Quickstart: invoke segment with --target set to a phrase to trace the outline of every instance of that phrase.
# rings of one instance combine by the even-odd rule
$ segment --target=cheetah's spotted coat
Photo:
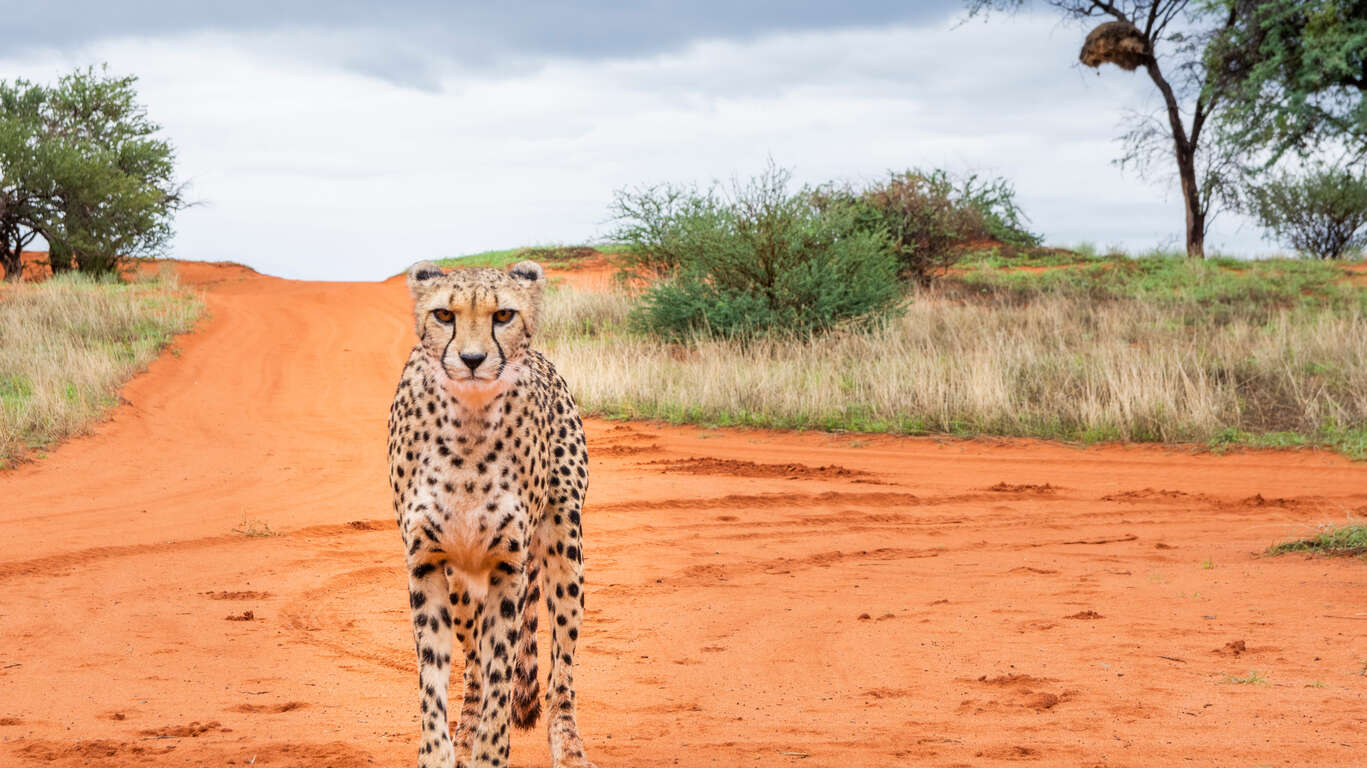
[[[507,271],[471,268],[448,273],[425,261],[410,269],[408,279],[419,341],[406,363],[389,416],[390,480],[409,573],[410,601],[418,660],[422,732],[418,764],[424,768],[508,765],[510,725],[532,728],[540,713],[537,661],[538,606],[544,593],[551,623],[551,668],[545,697],[552,760],[556,768],[590,768],[577,728],[572,670],[584,603],[580,513],[587,485],[587,458],[582,424],[566,385],[549,361],[531,348],[545,282],[543,269],[535,262],[521,262]],[[454,729],[448,725],[448,684],[456,641],[464,655],[464,696]]]

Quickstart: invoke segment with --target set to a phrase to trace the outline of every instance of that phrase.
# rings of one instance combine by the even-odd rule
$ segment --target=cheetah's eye
[[[444,324],[450,324],[454,320],[454,315],[449,309],[438,309],[433,310],[432,314],[437,321]]]
[[[493,313],[492,318],[495,323],[501,325],[506,324],[512,320],[516,313],[516,311],[511,309],[499,309]]]

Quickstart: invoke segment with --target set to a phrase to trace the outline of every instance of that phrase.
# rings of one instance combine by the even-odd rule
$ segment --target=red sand
[[[593,476],[585,518],[589,602],[578,680],[581,723],[590,755],[604,768],[662,766],[1106,765],[1362,765],[1367,736],[1367,565],[1358,560],[1259,559],[1258,550],[1324,522],[1367,515],[1367,468],[1321,452],[1199,455],[1148,446],[1082,449],[1027,441],[967,441],[709,429],[589,421]],[[415,671],[403,570],[384,477],[385,416],[412,333],[403,284],[291,283],[228,265],[181,264],[182,279],[206,292],[208,319],[128,386],[107,424],[0,477],[0,766],[412,766],[417,734]],[[543,730],[515,737],[514,766],[548,766]],[[1254,670],[1266,684],[1235,684]]]

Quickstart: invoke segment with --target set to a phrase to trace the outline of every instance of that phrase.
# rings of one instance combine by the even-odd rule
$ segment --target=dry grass
[[[64,276],[34,285],[6,286],[0,294],[0,467],[27,451],[82,432],[116,401],[117,388],[153,360],[173,335],[192,327],[202,308],[202,301],[180,290],[173,276],[167,273],[148,280],[127,284],[94,281],[78,275]]]
[[[1009,296],[964,297],[962,292],[929,290],[915,293],[904,315],[879,331],[840,333],[808,340],[735,341],[699,339],[672,345],[628,331],[629,298],[559,290],[546,301],[546,349],[589,412],[616,417],[641,417],[703,423],[907,433],[995,434],[1091,441],[1119,440],[1288,445],[1328,443],[1360,457],[1367,447],[1367,313],[1359,307],[1298,306],[1193,325],[1191,307],[1136,300],[1096,300],[1083,296],[1041,295],[1025,301]]]

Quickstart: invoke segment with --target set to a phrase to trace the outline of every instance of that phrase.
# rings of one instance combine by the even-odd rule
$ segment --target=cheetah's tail
[[[541,713],[541,700],[539,688],[537,635],[538,625],[538,608],[541,598],[539,580],[535,579],[528,585],[521,613],[522,625],[519,633],[514,662],[514,685],[511,717],[514,727],[525,730],[534,727]]]

